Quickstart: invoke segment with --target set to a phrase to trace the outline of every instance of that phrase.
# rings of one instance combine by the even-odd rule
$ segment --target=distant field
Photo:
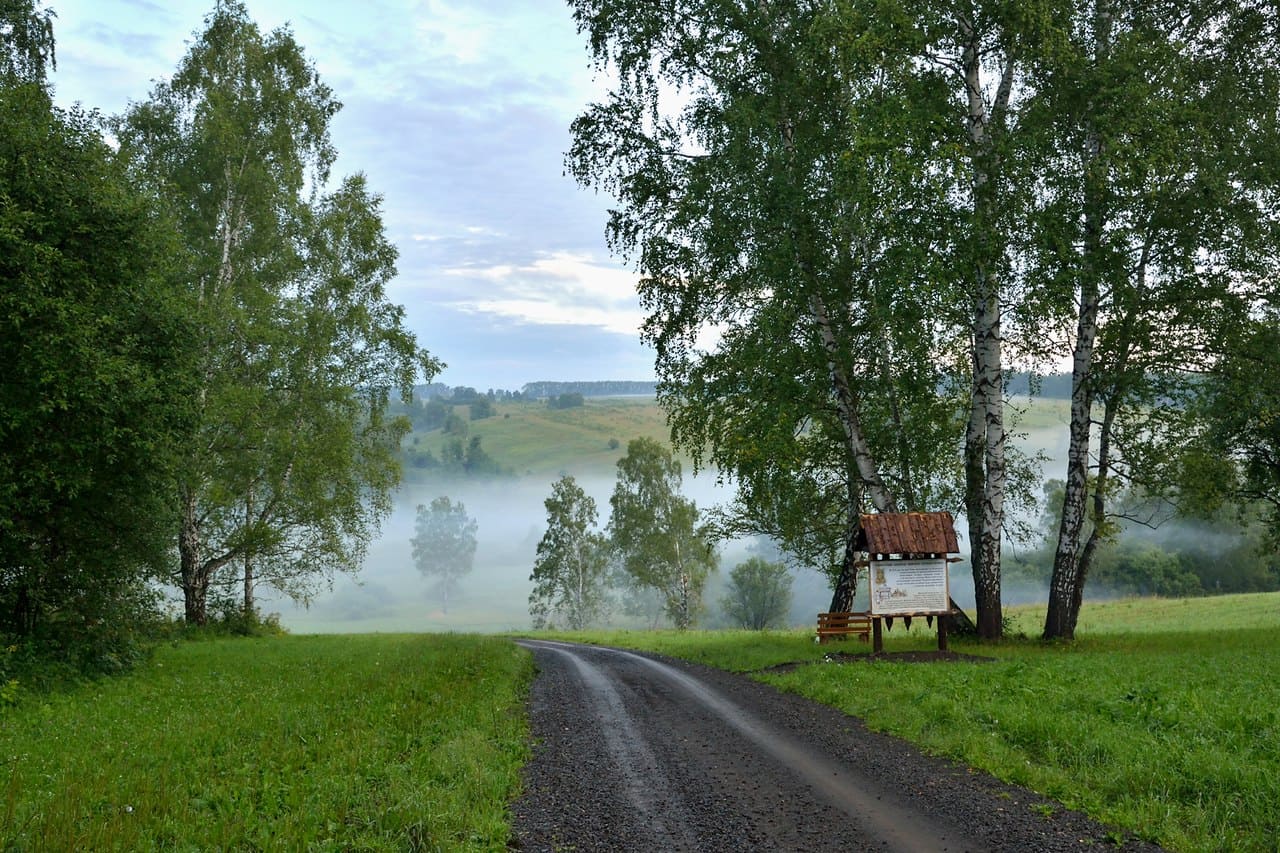
[[[570,473],[579,476],[614,472],[617,460],[624,455],[628,441],[640,437],[650,437],[666,443],[670,438],[665,415],[652,397],[619,397],[615,398],[587,398],[584,407],[560,410],[552,409],[544,402],[503,402],[495,405],[496,416],[469,423],[469,435],[480,436],[487,452],[518,475]],[[440,430],[417,434],[425,447],[436,450],[445,437]],[[609,448],[610,439],[617,439],[619,448]]]
[[[534,475],[567,473],[583,476],[614,473],[617,460],[624,454],[628,440],[647,436],[666,443],[671,439],[665,413],[653,397],[587,398],[584,407],[564,410],[551,409],[545,402],[500,402],[495,404],[496,416],[469,423],[469,435],[479,435],[487,452],[518,475]],[[1064,449],[1070,401],[1024,397],[1012,399],[1008,422],[1025,449],[1045,451],[1053,459]],[[440,430],[415,433],[424,448],[437,452],[445,437]],[[620,442],[617,449],[608,448],[611,438]]]
[[[845,710],[872,726],[1048,795],[1095,818],[1178,851],[1275,851],[1280,811],[1280,592],[1184,600],[1135,599],[1085,604],[1077,643],[1045,645],[1031,639],[992,645],[952,640],[952,650],[995,659],[988,663],[821,662],[826,651],[867,652],[865,644],[816,647],[809,632],[743,633],[612,632],[595,637],[597,642],[657,651],[739,671],[751,671],[790,661],[814,661],[791,671],[757,672],[761,680]],[[897,627],[887,635],[886,651],[931,649],[933,640],[918,623],[910,633]],[[1015,615],[1018,628],[1038,630],[1044,607],[1020,609]]]

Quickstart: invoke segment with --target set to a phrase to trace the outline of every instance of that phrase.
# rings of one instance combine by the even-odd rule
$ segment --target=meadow
[[[553,410],[543,401],[501,401],[495,404],[495,416],[468,423],[468,436],[480,436],[486,452],[520,476],[570,473],[579,477],[615,475],[617,461],[625,454],[627,442],[638,437],[648,437],[666,444],[671,439],[665,413],[653,397],[602,397],[586,399],[583,407]],[[1016,441],[1028,452],[1042,452],[1052,460],[1065,452],[1070,401],[1056,399],[1015,397],[1011,401],[1010,415]],[[444,437],[440,430],[416,433],[425,446],[434,450]],[[686,474],[692,473],[688,458],[683,457]],[[617,440],[618,447],[610,447],[611,440]]]
[[[1280,593],[1183,600],[1133,599],[1085,606],[1076,643],[1047,645],[1021,636],[993,645],[952,639],[951,650],[990,659],[985,662],[913,663],[851,658],[837,652],[865,655],[869,647],[856,642],[817,647],[808,632],[690,632],[611,632],[577,639],[658,652],[740,672],[863,718],[874,729],[903,737],[935,754],[953,758],[1044,794],[1116,828],[1119,837],[1128,832],[1178,851],[1276,851],[1280,824]],[[887,652],[930,649],[935,642],[918,620],[909,633],[899,626],[885,635]],[[1014,630],[1034,631],[1043,608],[1023,608],[1013,613]],[[773,665],[806,660],[810,665],[770,670]]]
[[[301,849],[326,850],[503,850],[510,839],[509,806],[530,748],[524,702],[533,673],[531,657],[505,637],[419,634],[220,639],[165,646],[134,673],[45,694],[28,693],[0,711],[0,752],[8,766],[0,828],[0,848],[16,850]],[[987,660],[916,664],[869,657],[869,646],[855,641],[819,646],[809,631],[603,631],[554,636],[659,652],[738,672],[857,715],[875,728],[1042,793],[1116,828],[1117,839],[1132,833],[1178,851],[1275,851],[1280,805],[1280,593],[1183,600],[1133,599],[1086,605],[1075,644],[1044,644],[1017,633],[1034,634],[1042,608],[1015,609],[1013,638],[992,645],[952,638],[952,650]],[[932,649],[932,634],[917,620],[909,632],[899,623],[886,634],[886,652]]]
[[[653,397],[588,398],[583,407],[553,410],[544,402],[500,402],[495,405],[495,416],[468,422],[468,436],[480,436],[485,451],[518,476],[573,474],[578,477],[616,475],[616,461],[625,454],[627,443],[634,438],[647,437],[666,443],[670,439],[665,414]],[[425,447],[435,450],[444,436],[440,430],[416,433]],[[611,448],[611,440],[618,444]]]
[[[506,640],[473,636],[372,635],[228,639],[189,642],[159,649],[153,661],[129,675],[91,683],[67,692],[28,696],[0,712],[0,753],[8,767],[0,816],[0,848],[7,850],[501,850],[507,845],[509,826],[506,806],[518,787],[518,770],[529,752],[523,701],[533,671],[530,656]]]

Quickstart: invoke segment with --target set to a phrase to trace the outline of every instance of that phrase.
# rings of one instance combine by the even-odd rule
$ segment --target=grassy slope
[[[527,729],[522,706],[532,667],[530,655],[497,638],[379,635],[195,642],[161,650],[152,664],[131,675],[89,685],[69,693],[27,698],[0,718],[0,751],[8,766],[5,807],[0,816],[0,847],[7,850],[297,850],[505,849],[508,838],[507,803],[518,787],[518,768],[527,755]]]
[[[496,416],[469,423],[468,437],[480,435],[485,451],[519,475],[571,473],[580,476],[595,474],[613,475],[629,440],[644,436],[668,443],[670,437],[665,415],[653,397],[587,398],[584,407],[555,411],[542,402],[502,402],[495,404]],[[1018,412],[1013,430],[1027,448],[1046,451],[1053,458],[1065,444],[1069,401],[1021,398],[1013,401]],[[421,447],[437,454],[446,437],[441,430],[414,433]],[[619,448],[609,449],[609,439],[618,439]],[[411,468],[406,474],[412,478],[416,474]],[[465,406],[457,410],[465,416]],[[1046,474],[1054,475],[1052,467]]]
[[[664,442],[670,440],[665,415],[652,397],[589,398],[584,407],[554,411],[544,403],[526,402],[500,403],[495,406],[496,416],[469,423],[469,436],[481,436],[483,448],[501,464],[520,474],[557,474],[562,471],[579,476],[615,473],[617,460],[625,454],[627,442],[637,437],[651,437]],[[417,434],[422,446],[436,452],[445,437],[440,430]],[[609,449],[609,439],[618,439],[619,448]]]
[[[1081,619],[1081,639],[1072,645],[1046,645],[1021,639],[993,646],[953,641],[952,649],[996,659],[986,664],[824,663],[808,632],[651,634],[618,632],[595,637],[600,642],[658,651],[744,672],[787,661],[810,660],[816,663],[789,672],[757,673],[757,678],[863,717],[873,728],[906,737],[933,752],[955,758],[1051,796],[1098,819],[1178,850],[1276,850],[1276,830],[1280,823],[1280,594],[1273,593],[1181,601],[1133,600],[1087,605]],[[909,634],[898,627],[888,634],[887,651],[930,648],[932,641],[917,623]],[[1040,611],[1026,608],[1018,617],[1032,630]],[[850,642],[839,649],[865,653],[866,646]]]

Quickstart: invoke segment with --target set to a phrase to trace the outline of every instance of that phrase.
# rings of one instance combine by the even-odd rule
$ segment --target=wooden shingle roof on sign
[[[861,529],[857,541],[858,549],[873,554],[953,554],[960,553],[952,515],[948,512],[929,513],[881,513],[860,515]]]

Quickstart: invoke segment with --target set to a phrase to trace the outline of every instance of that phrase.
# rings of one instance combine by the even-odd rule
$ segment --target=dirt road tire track
[[[525,851],[727,851],[844,849],[849,850],[1046,851],[1117,850],[1104,827],[1024,789],[1004,785],[988,775],[924,755],[904,741],[870,732],[857,719],[743,677],[657,656],[547,641],[520,641],[534,652],[539,671],[529,698],[534,754],[524,773],[524,794],[514,805],[515,846]],[[1160,848],[1130,840],[1124,851],[1154,851]]]

